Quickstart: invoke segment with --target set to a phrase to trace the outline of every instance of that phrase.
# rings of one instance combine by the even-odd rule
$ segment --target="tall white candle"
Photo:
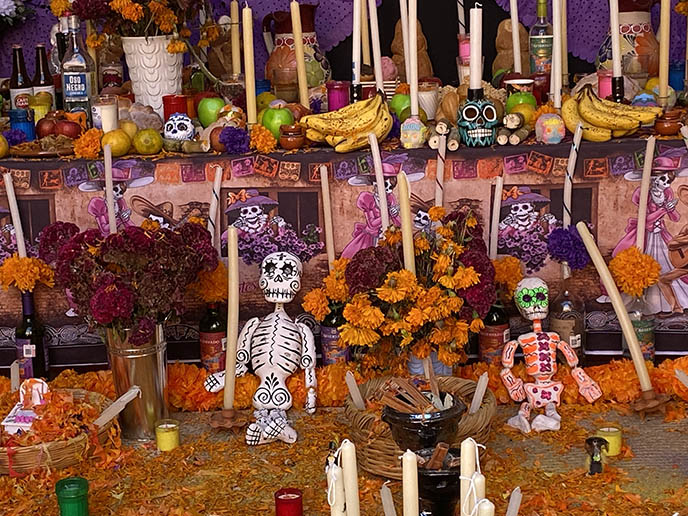
[[[106,202],[107,206],[108,216],[109,233],[113,234],[117,233],[117,225],[115,207],[112,163],[111,144],[106,144],[103,149],[104,155],[105,183]]]
[[[482,19],[482,8],[475,7],[470,10],[470,80],[469,85],[470,89],[480,89],[482,82]]]
[[[368,11],[366,2],[362,0],[361,7],[361,20],[362,64],[370,66],[372,63],[371,59],[370,38],[368,19]]]
[[[522,499],[522,495],[521,491],[520,486],[517,486],[512,492],[509,499],[509,502],[505,516],[518,516]]]
[[[553,71],[554,83],[553,92],[554,90],[553,104],[555,109],[561,109],[562,58],[561,49],[561,0],[552,0],[553,12]]]
[[[654,159],[655,141],[655,135],[649,137],[646,143],[645,158],[641,182],[640,196],[638,208],[637,230],[636,239],[636,247],[642,252],[644,252],[645,239],[646,233],[646,225],[647,207],[652,168]]]
[[[412,219],[410,205],[410,189],[408,180],[405,172],[401,171],[398,175],[399,196],[402,238],[402,243],[404,263],[404,268],[416,274]]]
[[[5,185],[12,222],[15,232],[15,236],[17,247],[18,257],[23,258],[27,257],[25,242],[20,214],[13,184],[13,179],[10,172],[3,172],[3,180]]]
[[[499,222],[501,209],[502,195],[504,180],[503,176],[498,176],[496,179],[491,218],[490,236],[489,245],[489,255],[490,259],[497,259],[498,238]]]
[[[518,19],[518,5],[517,0],[510,0],[510,15],[512,31],[512,45],[514,56],[514,63],[513,68],[515,73],[522,73],[521,53],[520,42],[520,25]]]
[[[474,503],[477,504],[485,498],[486,490],[486,481],[485,476],[481,473],[475,472],[473,475],[473,479],[475,494]]]
[[[495,516],[495,506],[491,501],[487,500],[483,500],[478,507],[478,516]]]
[[[460,472],[462,479],[460,489],[460,500],[461,516],[472,516],[473,506],[469,497],[471,481],[475,472],[476,464],[476,442],[471,438],[467,438],[461,443],[460,464]]]
[[[235,226],[229,226],[227,243],[228,249],[228,299],[227,332],[225,383],[223,397],[223,403],[224,409],[233,409],[234,405],[234,401],[237,345],[239,326],[239,271],[238,248],[238,234]]]
[[[409,35],[408,12],[408,0],[399,0],[400,8],[400,21],[402,32],[402,37],[404,52],[404,76],[407,82],[409,81],[410,67],[410,52]]]
[[[358,478],[356,452],[355,445],[347,439],[341,444],[341,460],[343,472],[343,478],[346,506],[346,516],[360,516],[360,505],[358,489]]]
[[[325,235],[325,240],[329,271],[331,271],[333,262],[335,260],[334,237],[331,204],[331,198],[330,194],[328,170],[327,166],[323,164],[320,168],[321,192],[322,198],[324,227]]]
[[[418,56],[417,33],[417,0],[409,0],[409,29],[410,73],[408,77],[408,81],[410,86],[411,108],[411,117],[417,117],[419,113],[418,104]]]
[[[353,20],[352,43],[352,82],[358,85],[361,81],[361,2],[366,0],[353,0]]]
[[[417,458],[414,452],[407,450],[402,456],[402,480],[403,502],[403,516],[418,516],[419,512],[418,480],[417,467]]]
[[[620,48],[620,34],[619,13],[618,0],[609,0],[610,12],[610,28],[612,47],[613,77],[622,77],[621,51]]]
[[[215,169],[215,174],[211,194],[208,220],[207,229],[210,233],[213,244],[216,249],[220,250],[220,240],[217,236],[217,217],[223,173],[223,168],[218,164],[211,164]]]
[[[292,26],[292,30],[294,42],[294,48],[296,59],[298,88],[299,90],[299,101],[305,108],[310,108],[306,70],[304,49],[300,10],[300,3],[296,0],[292,0],[290,7]]]
[[[257,123],[257,115],[255,77],[254,52],[253,43],[253,26],[252,9],[246,4],[242,11],[242,22],[244,55],[244,69],[247,110],[247,121],[250,127]]]
[[[436,206],[443,206],[444,192],[444,180],[446,156],[447,135],[443,133],[440,137],[437,158],[436,174],[435,203]]]
[[[670,33],[671,7],[671,0],[661,0],[660,8],[659,45],[659,102],[661,107],[666,107],[668,99],[669,69]]]
[[[381,216],[381,226],[383,233],[390,226],[389,215],[389,211],[385,186],[385,182],[379,147],[375,133],[369,133],[368,137],[371,149],[371,153],[373,160],[373,165],[375,173],[375,179],[379,205]]]
[[[564,88],[568,89],[569,82],[568,75],[568,58],[567,13],[567,0],[561,0],[561,41],[562,71],[562,83]]]
[[[381,59],[382,59],[381,53],[377,12],[376,0],[368,0],[369,13],[373,55],[374,71],[376,86],[377,90],[384,91],[384,85]]]
[[[241,73],[241,48],[239,22],[239,6],[237,0],[232,0],[230,3],[230,14],[231,24],[230,28],[231,44],[232,68],[232,72],[235,76]]]
[[[328,485],[328,503],[330,506],[330,516],[346,516],[345,508],[345,499],[343,477],[343,472],[340,466],[337,465],[333,457],[328,457],[328,465],[326,469],[326,474]]]

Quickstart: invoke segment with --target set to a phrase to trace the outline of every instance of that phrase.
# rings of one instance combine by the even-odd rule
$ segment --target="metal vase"
[[[135,384],[141,388],[141,395],[130,402],[120,414],[120,422],[123,437],[136,440],[151,440],[155,438],[155,422],[168,417],[167,392],[167,369],[166,342],[162,325],[158,324],[150,342],[139,347],[129,344],[130,331],[120,331],[110,328],[105,328],[108,353],[116,393],[118,397],[124,394]]]

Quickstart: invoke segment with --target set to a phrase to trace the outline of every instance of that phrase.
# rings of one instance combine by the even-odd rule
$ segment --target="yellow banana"
[[[330,146],[334,147],[343,141],[347,138],[346,136],[330,135],[325,135],[325,140]]]
[[[627,105],[625,104],[621,105],[615,102],[600,98],[595,95],[592,91],[592,87],[588,86],[590,92],[596,97],[602,105],[607,106],[614,108],[622,107],[625,111],[638,112],[644,113],[645,112],[650,112],[660,117],[663,113],[663,108],[654,106],[641,106]]]
[[[609,141],[612,136],[611,130],[592,125],[581,119],[576,98],[568,98],[563,104],[561,112],[566,126],[570,132],[575,133],[578,124],[582,122],[583,130],[582,136],[585,140],[595,142],[602,142]]]
[[[320,143],[324,143],[326,140],[326,136],[320,132],[314,129],[307,128],[306,131],[306,137],[313,142]]]
[[[636,128],[637,129],[627,130],[613,130],[611,135],[615,138],[623,137],[626,136],[630,136],[636,133],[638,129]]]
[[[369,131],[361,133],[348,137],[335,146],[335,152],[342,153],[353,151],[368,146],[368,135],[370,132],[374,133],[379,141],[384,140],[392,129],[393,121],[392,117],[385,104],[380,111],[380,115],[374,127]]]
[[[321,115],[310,115],[301,119],[301,124],[308,128],[314,129],[324,134],[347,136],[356,134],[369,128],[373,125],[378,116],[378,112],[382,103],[382,99],[381,95],[376,95],[373,102],[366,105],[366,107],[350,113],[349,116],[332,118]]]
[[[621,116],[633,119],[644,125],[653,124],[658,115],[662,112],[661,108],[646,108],[638,106],[632,106],[604,100],[596,96],[592,91],[588,91],[588,96],[594,108],[600,111],[608,113],[614,116]]]
[[[639,127],[639,121],[626,116],[614,114],[596,109],[593,103],[589,92],[585,90],[578,104],[578,109],[581,117],[586,121],[593,125],[613,130],[616,129],[629,130]]]

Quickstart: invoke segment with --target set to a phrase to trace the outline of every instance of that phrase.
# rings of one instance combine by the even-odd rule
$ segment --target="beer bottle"
[[[14,44],[13,47],[13,59],[12,74],[10,80],[10,96],[12,109],[28,109],[29,98],[33,93],[31,81],[26,70],[23,53],[21,45]]]
[[[55,95],[55,87],[48,63],[47,54],[45,46],[41,44],[36,46],[36,56],[35,61],[36,71],[33,80],[33,94],[36,96],[41,96],[50,95],[51,110],[56,110]]]
[[[46,350],[43,339],[43,332],[34,315],[34,301],[32,292],[22,293],[22,306],[23,314],[21,323],[16,329],[16,335],[15,340],[17,351],[17,356],[20,366],[20,376],[22,380],[34,377],[38,378],[47,376],[47,366],[48,362]]]

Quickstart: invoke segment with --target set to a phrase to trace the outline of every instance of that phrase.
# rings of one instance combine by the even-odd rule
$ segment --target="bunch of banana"
[[[561,114],[567,129],[574,134],[578,125],[581,122],[583,129],[582,136],[584,140],[595,142],[602,142],[609,141],[612,137],[612,130],[605,128],[595,126],[582,119],[579,110],[579,101],[574,97],[570,97],[562,104]]]
[[[616,136],[627,135],[631,132],[635,132],[641,125],[653,124],[655,120],[662,112],[661,108],[634,106],[617,103],[601,99],[595,95],[591,87],[587,86],[578,94],[578,105],[580,116],[592,125],[620,132]]]
[[[299,122],[306,130],[306,137],[312,141],[322,143],[327,143],[340,153],[353,151],[368,146],[368,133],[374,133],[379,141],[387,137],[393,125],[393,120],[382,94],[378,92],[374,97],[344,107],[336,111],[315,115],[308,115],[301,118]]]

